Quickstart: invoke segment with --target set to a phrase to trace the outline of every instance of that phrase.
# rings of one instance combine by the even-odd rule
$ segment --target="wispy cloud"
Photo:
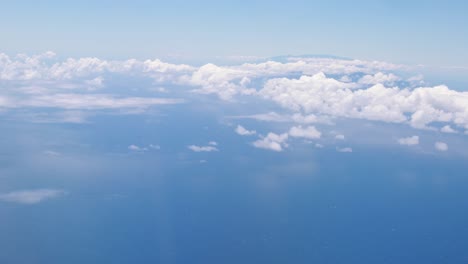
[[[346,148],[337,148],[336,150],[339,152],[345,153],[349,153],[353,152],[352,148],[348,147],[344,147]]]
[[[35,190],[26,190],[16,191],[8,193],[0,194],[0,201],[16,203],[24,204],[28,204],[30,205],[40,203],[47,200],[59,197],[66,194],[65,190],[49,189],[39,189]]]
[[[194,152],[210,152],[219,151],[218,148],[212,145],[204,146],[190,145],[186,147]]]

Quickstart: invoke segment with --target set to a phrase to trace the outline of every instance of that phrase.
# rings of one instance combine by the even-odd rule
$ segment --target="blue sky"
[[[352,1],[225,2],[215,1],[110,1],[66,3],[62,1],[16,1],[2,4],[0,12],[0,181],[0,263],[301,263],[465,263],[467,259],[468,185],[468,104],[466,3],[452,1]]]
[[[467,7],[464,1],[361,1],[290,1],[286,4],[281,1],[250,1],[241,3],[222,1],[131,1],[98,1],[65,2],[61,1],[16,1],[2,4],[2,14],[0,21],[2,36],[2,50],[11,53],[25,52],[34,53],[52,50],[63,56],[95,56],[109,58],[127,58],[182,57],[186,60],[209,58],[220,56],[261,56],[265,57],[281,55],[322,54],[337,55],[346,57],[438,66],[468,66],[465,48],[468,44],[466,25],[468,21],[464,12]]]

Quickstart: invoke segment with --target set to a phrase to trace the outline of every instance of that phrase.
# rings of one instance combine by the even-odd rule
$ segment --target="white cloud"
[[[339,134],[335,136],[335,139],[340,140],[344,140],[345,138],[345,136],[341,134]]]
[[[448,145],[446,143],[442,142],[436,142],[434,145],[434,146],[436,150],[444,152],[448,150]]]
[[[158,145],[150,144],[146,147],[139,146],[134,144],[130,145],[128,147],[129,150],[137,152],[144,152],[150,150],[160,150],[160,146]]]
[[[314,126],[309,126],[305,128],[304,128],[301,126],[293,126],[295,127],[291,127],[289,131],[289,135],[292,137],[306,138],[309,139],[319,139],[321,136],[321,132],[317,130]]]
[[[346,148],[337,148],[336,150],[339,152],[345,153],[349,153],[353,152],[352,148],[348,147],[344,147]]]
[[[89,57],[74,59],[76,58],[69,58],[63,61],[51,61],[51,52],[32,56],[20,55],[12,57],[0,52],[0,80],[66,80],[82,78],[96,77],[101,74],[106,73],[134,74],[151,77],[158,81],[176,80],[182,74],[187,74],[193,72],[196,68],[183,64],[172,64],[163,62],[159,60],[149,60],[141,61],[133,59],[117,61],[110,61]]]
[[[457,133],[457,131],[453,129],[450,125],[445,125],[447,126],[442,127],[440,131],[446,133]]]
[[[129,145],[128,148],[129,150],[134,151],[140,152],[147,151],[148,149],[144,147],[140,147],[136,145],[132,144],[133,145]]]
[[[218,144],[218,143],[214,141],[210,141],[209,143],[208,141],[208,145],[217,146]]]
[[[288,134],[287,133],[279,134],[271,133],[271,132],[267,134],[267,136],[260,139],[252,143],[254,147],[270,150],[279,152],[283,150],[283,148],[288,146],[286,142],[288,138]]]
[[[392,84],[401,79],[395,75],[391,73],[387,74],[380,72],[377,73],[372,75],[366,75],[359,79],[357,83],[370,85],[375,84]]]
[[[130,96],[117,90],[108,91],[104,84],[104,76],[107,82],[113,81],[112,74],[151,79],[154,85],[169,85],[184,86],[203,94],[216,94],[220,99],[233,100],[237,96],[248,96],[254,100],[264,99],[274,102],[288,110],[293,110],[293,114],[279,114],[273,113],[250,116],[259,120],[297,123],[304,124],[322,122],[322,116],[329,118],[351,118],[408,124],[415,128],[425,129],[436,123],[443,123],[442,133],[468,129],[468,92],[454,91],[443,85],[431,87],[414,87],[423,84],[422,77],[412,78],[401,77],[401,72],[409,70],[409,67],[384,62],[311,57],[295,57],[283,58],[287,62],[268,61],[229,66],[221,66],[209,64],[198,67],[181,64],[172,64],[157,60],[105,60],[90,57],[82,58],[69,58],[61,61],[56,58],[52,51],[42,54],[30,56],[25,55],[9,56],[0,52],[0,80],[4,81],[6,87],[0,91],[0,108],[56,108],[72,110],[95,110],[112,109],[143,110],[155,105],[182,103],[177,99]],[[401,85],[398,81],[407,79],[409,87],[397,87],[396,84]],[[97,95],[91,90],[99,88],[107,91]],[[354,76],[364,76],[357,80],[353,80]],[[69,89],[82,89],[72,93]],[[300,76],[297,80],[291,76]]]
[[[418,145],[419,143],[419,136],[413,136],[409,137],[403,138],[398,139],[398,143],[401,145],[405,145],[410,146]]]
[[[36,204],[44,201],[49,199],[56,198],[67,193],[63,190],[49,189],[38,189],[36,190],[25,190],[10,192],[11,193],[0,194],[0,201],[17,203],[24,204]]]
[[[235,130],[236,133],[243,136],[253,135],[257,133],[256,132],[255,130],[248,130],[242,126],[240,125],[238,125]]]
[[[94,89],[102,88],[104,85],[104,78],[102,77],[97,77],[95,78],[90,80],[86,80],[85,83],[85,84],[89,86],[89,89],[93,90]]]
[[[195,152],[207,152],[220,151],[217,148],[211,145],[207,146],[201,146],[191,145],[187,147],[187,148]]]
[[[421,87],[414,89],[401,89],[397,87],[388,88],[381,84],[378,84],[366,89],[354,89],[352,85],[327,77],[322,73],[311,76],[303,76],[298,79],[277,78],[268,80],[258,94],[264,98],[274,101],[285,108],[306,113],[320,113],[334,117],[341,117],[400,123],[407,123],[416,128],[425,128],[433,122],[453,123],[459,126],[468,127],[468,92],[460,92],[448,89],[445,85],[430,87]]]
[[[90,110],[95,109],[118,109],[127,108],[144,109],[155,105],[174,104],[181,103],[184,101],[179,99],[156,98],[130,97],[119,98],[111,95],[103,94],[55,94],[53,95],[45,95],[23,100],[16,102],[16,107],[42,107],[68,109],[86,109]]]
[[[160,150],[161,149],[160,145],[150,144],[148,147],[151,149]]]

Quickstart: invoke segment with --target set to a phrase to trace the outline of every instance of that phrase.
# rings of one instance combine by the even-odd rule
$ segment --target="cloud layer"
[[[304,124],[339,118],[348,118],[407,124],[418,129],[435,129],[449,133],[466,132],[468,128],[468,92],[453,91],[444,85],[427,86],[421,76],[410,67],[383,62],[339,59],[334,58],[292,57],[283,58],[281,62],[273,60],[229,66],[222,66],[209,63],[198,67],[182,64],[165,63],[159,60],[137,60],[133,59],[117,61],[94,58],[69,58],[62,61],[56,59],[53,51],[42,54],[31,56],[21,54],[11,57],[5,54],[0,54],[0,80],[5,88],[0,93],[0,109],[19,108],[58,108],[68,110],[137,109],[143,110],[155,105],[180,103],[189,99],[192,92],[217,95],[220,99],[232,101],[248,98],[260,104],[276,103],[286,114],[255,116],[264,120],[283,121],[291,121]],[[154,98],[148,95],[130,96],[124,92],[118,92],[107,85],[108,80],[113,81],[115,76],[121,76],[149,80],[159,87],[182,87],[183,98]],[[169,93],[171,88],[165,88]]]

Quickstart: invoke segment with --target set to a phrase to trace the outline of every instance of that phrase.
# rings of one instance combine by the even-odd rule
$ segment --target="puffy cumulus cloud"
[[[431,123],[438,122],[452,123],[462,127],[468,128],[468,92],[460,92],[452,90],[443,85],[432,87],[421,87],[413,89],[393,87],[389,88],[381,84],[374,85],[369,88],[359,89],[354,89],[353,85],[329,78],[323,72],[312,76],[303,76],[298,79],[276,78],[268,80],[259,92],[262,97],[276,102],[285,108],[306,113],[319,113],[334,117],[354,118],[397,123],[407,123],[416,128],[427,128]]]
[[[279,134],[272,133],[270,132],[264,137],[252,143],[253,147],[260,148],[274,151],[279,152],[283,151],[284,148],[288,146],[286,142],[288,138],[288,134],[287,133]]]
[[[213,144],[209,144],[208,146],[203,146],[191,145],[187,146],[187,148],[194,152],[210,152],[219,151],[217,147],[213,146]]]
[[[148,60],[142,61],[133,59],[117,61],[109,61],[93,57],[77,58],[69,58],[63,61],[53,61],[52,58],[56,55],[52,52],[45,52],[47,53],[31,56],[22,54],[12,57],[0,52],[0,80],[67,80],[79,78],[87,78],[106,73],[115,73],[132,74],[152,77],[158,81],[176,80],[181,75],[190,73],[196,69],[191,66],[183,64],[172,64],[163,62],[159,60]],[[95,82],[100,82],[96,79]]]
[[[224,100],[235,100],[237,96],[249,96],[249,99],[271,101],[283,107],[292,114],[282,114],[270,113],[251,117],[260,120],[306,124],[322,122],[335,118],[350,118],[399,123],[406,123],[416,128],[426,129],[437,123],[442,123],[442,132],[468,130],[468,92],[454,91],[443,85],[430,87],[416,86],[424,84],[420,75],[416,78],[409,78],[409,67],[385,62],[312,57],[289,57],[266,61],[227,66],[208,64],[198,67],[182,64],[167,63],[160,60],[104,60],[92,57],[80,58],[70,58],[59,61],[52,52],[31,56],[24,55],[10,56],[0,53],[0,81],[5,83],[6,89],[0,90],[0,108],[19,107],[52,107],[68,109],[108,109],[129,108],[144,109],[154,104],[175,103],[172,99],[142,98],[135,96],[118,96],[117,90],[108,91],[95,94],[94,90],[105,89],[113,74],[122,74],[128,77],[143,77],[153,79],[153,85],[174,85],[186,87],[187,91],[193,91],[204,94],[213,94]],[[71,88],[84,90],[74,93],[62,91]]]
[[[35,190],[26,190],[16,191],[8,193],[0,194],[0,201],[33,205],[31,204],[35,204],[64,195],[66,192],[62,190],[52,189],[39,189]]]
[[[248,130],[242,126],[240,125],[238,125],[235,130],[236,133],[243,136],[247,136],[256,134],[256,131],[254,130]]]
[[[243,70],[217,66],[213,64],[206,64],[194,72],[191,77],[184,77],[180,79],[185,83],[192,86],[197,86],[201,87],[193,91],[204,94],[217,94],[221,99],[228,100],[232,99],[236,95],[240,94],[249,95],[255,93],[255,89],[245,87],[250,83],[249,72]]]
[[[304,138],[311,139],[319,139],[321,136],[321,132],[317,130],[314,126],[309,126],[304,128],[301,126],[293,126],[295,127],[291,127],[289,131],[289,135],[292,137]]]
[[[292,58],[288,58],[286,62],[270,61],[255,63],[247,63],[239,65],[229,66],[219,66],[212,64],[207,64],[194,71],[190,77],[185,76],[182,78],[186,84],[200,87],[196,92],[207,94],[217,94],[221,99],[230,100],[237,95],[251,95],[256,93],[256,89],[251,85],[256,80],[260,80],[281,77],[286,77],[299,74],[306,75],[314,75],[319,73],[339,75],[358,73],[373,74],[377,71],[394,71],[404,69],[404,66],[380,62],[376,62],[330,58],[305,58],[296,57]],[[394,75],[381,73],[364,78],[361,84],[374,83],[380,80],[388,81],[398,78]],[[353,84],[354,87],[358,87],[358,84]]]
[[[289,146],[287,142],[290,137],[295,138],[304,138],[309,140],[312,139],[319,139],[321,136],[321,132],[317,130],[314,126],[309,126],[305,127],[299,126],[292,126],[287,133],[278,134],[270,132],[265,136],[260,135],[260,139],[256,140],[251,144],[255,147],[265,149],[279,152],[288,147]]]
[[[448,149],[448,145],[446,143],[442,142],[435,142],[434,146],[436,150],[443,152],[447,151]]]
[[[310,76],[302,76],[298,79],[276,78],[268,80],[264,86],[264,88],[259,91],[259,95],[267,99],[270,99],[278,103],[284,107],[297,111],[303,111],[308,113],[313,112],[319,112],[318,109],[326,108],[330,109],[336,106],[326,106],[324,100],[328,99],[322,97],[331,95],[343,97],[347,95],[342,93],[352,93],[352,89],[354,85],[347,83],[341,82],[332,78],[327,78],[324,73],[320,73]]]
[[[128,92],[115,89],[109,89],[103,93],[97,94],[94,90],[105,89],[107,75],[111,81],[114,74],[120,74],[126,77],[139,77],[152,79],[154,83],[167,81],[173,84],[177,83],[183,74],[190,75],[196,68],[183,64],[172,64],[163,62],[159,60],[147,60],[143,61],[131,59],[130,60],[112,61],[89,57],[83,58],[70,58],[60,61],[55,58],[55,54],[51,52],[42,54],[30,56],[22,54],[11,57],[0,52],[0,80],[4,88],[0,93],[0,108],[58,108],[70,110],[128,109],[137,110],[143,110],[155,105],[180,103],[184,100],[165,98],[150,98],[146,96],[128,96]],[[76,91],[70,92],[71,89]]]
[[[409,137],[403,138],[398,139],[398,143],[401,145],[405,145],[410,146],[418,145],[419,143],[419,136],[413,136]]]

